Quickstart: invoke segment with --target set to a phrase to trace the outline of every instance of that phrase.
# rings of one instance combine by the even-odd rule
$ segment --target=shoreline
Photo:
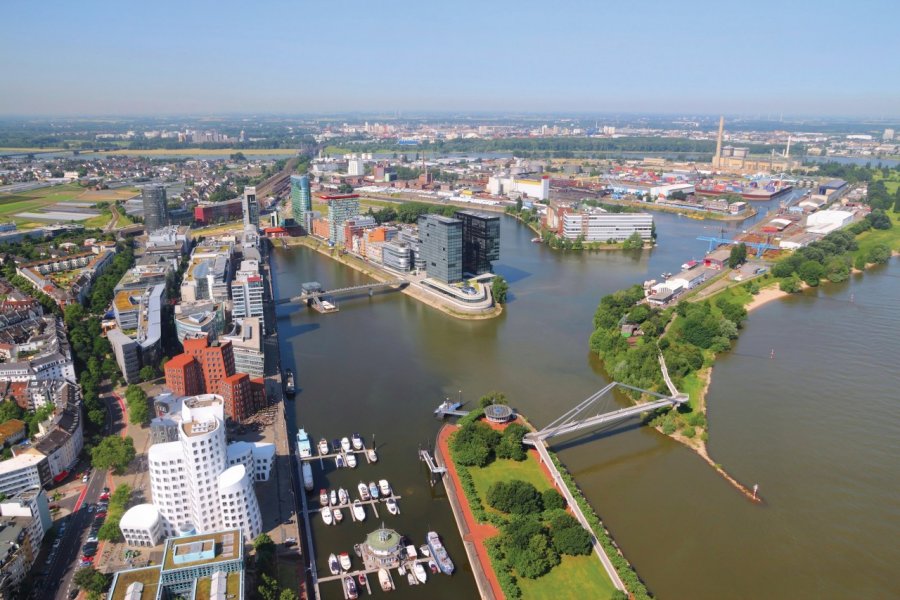
[[[568,251],[579,252],[602,251],[626,251],[621,244],[603,244],[598,246],[586,247],[579,249],[570,248],[570,249],[553,248],[548,244],[543,241],[543,232],[539,229],[535,228],[533,224],[525,222],[517,213],[503,213],[514,218],[520,223],[528,228],[539,237],[541,238],[540,244],[547,246],[548,249],[555,251]],[[652,249],[657,245],[654,243],[649,246],[645,244],[641,249],[636,248],[631,250],[645,250]],[[597,244],[597,242],[588,242],[591,244]]]
[[[390,280],[391,276],[373,267],[367,268],[353,261],[345,260],[342,256],[333,254],[330,250],[337,250],[324,244],[306,236],[296,238],[280,238],[286,240],[285,247],[291,247],[302,246],[318,253],[381,282]],[[426,305],[458,319],[475,321],[495,318],[504,313],[503,305],[494,302],[493,307],[490,312],[476,313],[465,313],[456,311],[432,298],[413,285],[408,285],[399,291],[421,302]]]

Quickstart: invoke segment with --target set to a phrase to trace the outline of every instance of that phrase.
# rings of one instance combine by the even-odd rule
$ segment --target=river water
[[[660,598],[884,598],[900,596],[900,501],[900,463],[896,450],[900,427],[896,340],[900,332],[900,265],[896,262],[853,281],[764,306],[752,314],[735,349],[718,362],[709,396],[710,453],[743,483],[759,483],[765,506],[751,505],[690,450],[652,430],[627,424],[614,430],[554,446],[651,590]],[[500,390],[537,425],[545,424],[607,383],[599,365],[586,349],[593,313],[601,295],[678,268],[686,259],[702,257],[708,245],[695,237],[748,226],[656,214],[660,246],[644,253],[605,252],[564,255],[528,241],[534,234],[508,217],[502,223],[502,257],[495,269],[510,281],[510,303],[500,319],[460,322],[399,293],[343,300],[338,314],[320,315],[304,308],[279,310],[282,361],[297,371],[299,388],[290,425],[304,425],[314,438],[336,438],[356,430],[379,447],[380,463],[350,472],[316,471],[318,489],[387,477],[402,496],[400,516],[326,528],[317,517],[313,528],[320,572],[330,552],[348,551],[381,521],[420,542],[429,528],[443,533],[460,572],[417,589],[402,585],[399,597],[469,598],[477,595],[442,487],[429,487],[427,472],[416,456],[419,446],[431,446],[439,426],[431,412],[446,396],[471,401],[490,390]],[[317,280],[327,288],[366,282],[366,277],[304,248],[273,251],[276,297],[297,293],[301,282]],[[338,586],[325,584],[326,597],[340,597]]]

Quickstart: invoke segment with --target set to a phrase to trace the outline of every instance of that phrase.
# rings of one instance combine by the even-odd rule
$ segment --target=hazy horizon
[[[335,10],[308,10],[282,0],[255,4],[250,11],[245,3],[178,3],[167,1],[126,7],[104,0],[88,4],[37,5],[25,2],[4,8],[8,27],[0,41],[0,63],[8,89],[0,97],[0,116],[25,118],[250,115],[432,114],[581,115],[727,115],[776,120],[782,115],[798,118],[892,119],[900,116],[900,80],[894,76],[900,42],[895,32],[900,6],[882,0],[830,6],[806,0],[790,4],[767,0],[734,8],[706,0],[676,5],[655,0],[635,6],[604,6],[574,1],[548,5],[524,2],[432,4],[400,1],[384,6],[350,0]]]

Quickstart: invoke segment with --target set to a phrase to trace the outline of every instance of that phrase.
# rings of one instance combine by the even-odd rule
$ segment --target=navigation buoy
[[[753,500],[757,500],[757,498],[758,484],[754,484],[753,489]]]
[[[774,359],[775,357],[775,352],[774,347],[771,351],[770,355],[770,359]]]

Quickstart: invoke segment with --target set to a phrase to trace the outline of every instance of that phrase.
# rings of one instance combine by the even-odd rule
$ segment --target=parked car
[[[82,478],[82,483],[87,483],[89,480],[89,475],[85,474]]]
[[[104,501],[104,500],[108,500],[110,496],[109,493],[105,492],[104,493],[100,495],[99,500]]]

